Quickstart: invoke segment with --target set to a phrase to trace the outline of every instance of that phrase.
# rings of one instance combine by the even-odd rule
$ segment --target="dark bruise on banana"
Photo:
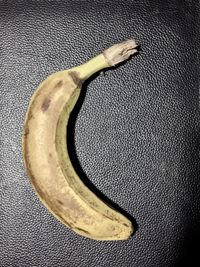
[[[91,191],[86,186],[76,173],[69,158],[66,141],[67,132],[66,127],[71,113],[79,97],[83,82],[93,74],[105,68],[108,68],[126,60],[137,51],[137,45],[134,40],[129,40],[114,45],[84,64],[69,70],[61,71],[53,74],[43,81],[33,95],[31,99],[25,119],[23,135],[23,154],[26,171],[35,190],[40,199],[50,212],[65,225],[80,235],[93,239],[100,240],[124,240],[129,238],[133,232],[133,227],[131,221],[123,215],[110,207],[101,200]]]

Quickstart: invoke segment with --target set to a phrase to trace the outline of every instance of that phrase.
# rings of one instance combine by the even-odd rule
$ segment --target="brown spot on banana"
[[[51,100],[48,98],[46,98],[43,102],[41,108],[42,111],[45,112],[47,111],[50,105]]]
[[[63,86],[63,80],[61,80],[55,85],[55,89],[57,89]]]
[[[75,85],[80,86],[82,85],[83,81],[80,77],[78,71],[69,71],[68,73],[69,77],[70,75]]]
[[[26,126],[24,132],[24,133],[25,139],[26,137],[29,133],[29,128],[30,127]]]
[[[58,199],[57,198],[57,202],[61,205],[64,205],[64,203]]]
[[[88,235],[90,235],[89,231],[87,231],[83,229],[78,227],[75,227],[72,229],[76,230],[81,233]]]
[[[27,121],[31,121],[29,120],[34,119],[34,116],[32,112],[30,111],[28,114],[28,115]]]

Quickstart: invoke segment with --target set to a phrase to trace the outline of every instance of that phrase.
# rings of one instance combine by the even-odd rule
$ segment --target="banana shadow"
[[[87,88],[91,81],[99,75],[99,73],[95,74],[85,82],[84,83],[82,87],[81,93],[75,106],[71,113],[68,123],[67,128],[67,141],[69,157],[76,172],[85,185],[98,197],[109,206],[115,210],[119,212],[125,216],[131,221],[134,228],[134,232],[132,235],[136,234],[135,233],[138,229],[138,225],[133,217],[119,206],[111,200],[96,188],[94,184],[90,181],[81,166],[78,159],[75,147],[75,125],[77,118],[79,112],[83,103],[86,93]]]

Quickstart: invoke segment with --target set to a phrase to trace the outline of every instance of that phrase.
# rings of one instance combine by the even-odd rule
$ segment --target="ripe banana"
[[[66,127],[70,114],[79,96],[83,82],[93,74],[102,69],[111,67],[127,59],[137,51],[137,45],[134,40],[128,40],[114,45],[84,64],[71,69],[57,72],[51,75],[44,80],[32,96],[25,119],[22,142],[24,162],[27,174],[41,201],[56,218],[80,235],[93,239],[100,240],[124,240],[129,238],[133,232],[133,227],[131,222],[123,215],[109,207],[92,192],[88,189],[76,173],[69,158],[66,141],[67,132]]]

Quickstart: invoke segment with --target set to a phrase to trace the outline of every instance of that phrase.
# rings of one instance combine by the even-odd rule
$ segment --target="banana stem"
[[[109,66],[109,65],[105,58],[103,54],[100,54],[91,59],[87,62],[77,67],[76,69],[79,73],[79,76],[81,80],[86,80],[95,73],[105,68],[108,68]]]
[[[76,69],[79,73],[79,77],[83,80],[85,80],[95,73],[105,68],[108,68],[116,65],[126,60],[132,55],[137,52],[137,46],[138,46],[135,41],[136,40],[127,40],[121,43],[117,44],[116,44],[105,50],[102,54],[98,55],[87,62],[83,64],[76,68]]]

